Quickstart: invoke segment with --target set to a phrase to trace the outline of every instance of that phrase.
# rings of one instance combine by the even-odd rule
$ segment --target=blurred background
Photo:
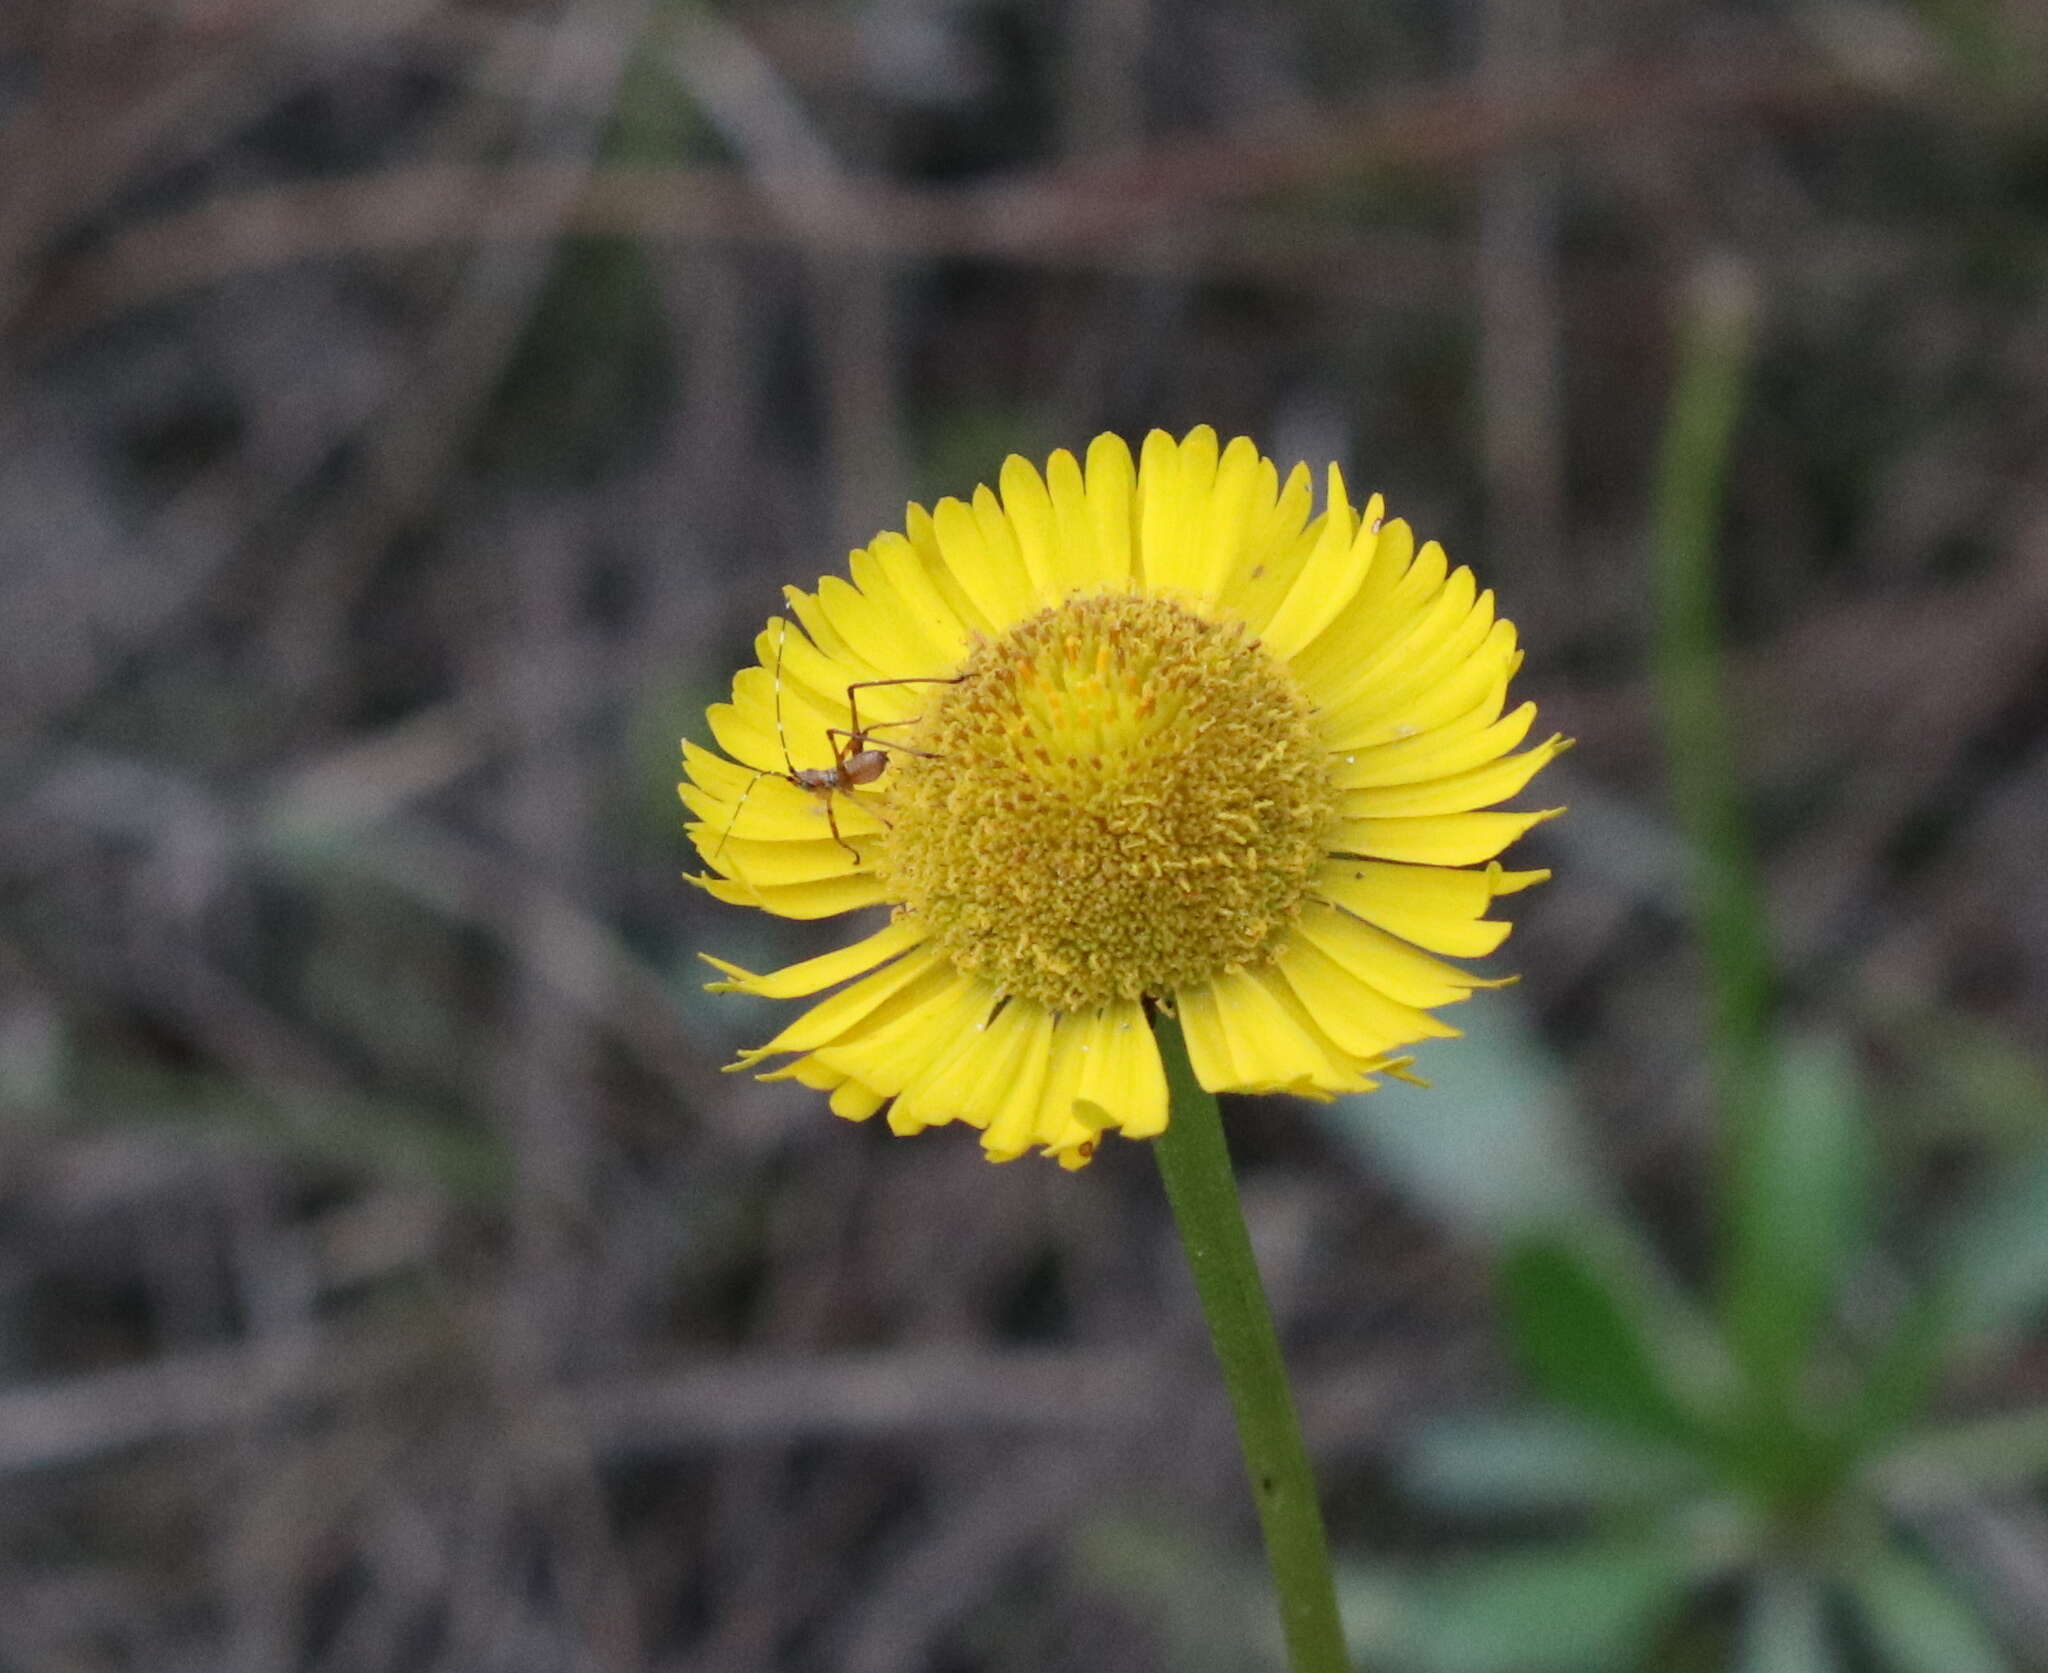
[[[833,926],[764,923],[687,888],[675,762],[771,610],[920,501],[992,480],[1004,456],[1203,422],[1347,475],[1480,571],[1530,646],[1520,688],[1581,745],[1538,789],[1574,809],[1512,856],[1552,867],[1458,1041],[1423,1052],[1436,1087],[1333,1106],[1240,1102],[1232,1128],[1368,1665],[1470,1670],[2048,1668],[2047,1390],[2048,875],[2048,14],[2030,0],[1065,0],[11,0],[0,12],[0,1670],[1140,1670],[1274,1667],[1267,1599],[1228,1417],[1148,1154],[1115,1144],[1081,1176],[830,1120],[815,1094],[717,1073],[776,1008],[700,993],[699,947],[759,968],[833,945]],[[1709,1071],[1709,1008],[1654,704],[1653,514],[1689,308],[1703,263],[1748,287],[1756,329],[1717,513],[1727,698],[1789,1026],[1805,1037],[1780,1164],[1727,1181]],[[1729,1236],[1809,1299],[1718,1323],[1705,1303]],[[1745,1430],[1726,1369],[1793,1359]]]

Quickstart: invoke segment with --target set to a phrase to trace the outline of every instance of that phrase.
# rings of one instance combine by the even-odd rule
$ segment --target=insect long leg
[[[875,733],[886,727],[914,724],[916,716],[902,721],[872,723],[861,731],[838,728],[827,728],[826,735],[833,743],[835,755],[843,767],[857,756],[903,753],[930,760],[941,759],[936,754],[899,743],[887,742],[885,747],[871,747],[884,742],[873,738]],[[872,782],[879,774],[878,770],[863,777],[854,777],[846,787]]]
[[[859,718],[857,693],[865,689],[916,684],[958,684],[971,676],[964,674],[945,677],[910,677],[852,682],[846,689],[850,720],[849,736],[856,740],[864,740],[868,733],[885,725],[898,725],[906,722],[883,722],[863,729]]]
[[[841,834],[836,820],[835,791],[832,787],[822,792],[828,825],[834,840],[847,852],[857,867],[861,861],[860,851]]]

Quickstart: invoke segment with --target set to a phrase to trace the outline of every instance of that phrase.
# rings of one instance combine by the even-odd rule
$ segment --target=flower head
[[[787,1059],[769,1072],[829,1092],[836,1113],[860,1120],[885,1107],[897,1133],[961,1119],[998,1161],[1035,1147],[1079,1167],[1107,1129],[1145,1138],[1164,1129],[1168,1098],[1146,1006],[1170,1006],[1180,1017],[1197,1077],[1212,1090],[1330,1095],[1368,1090],[1404,1065],[1400,1047],[1458,1032],[1433,1012],[1491,983],[1441,959],[1490,954],[1509,932],[1488,904],[1547,876],[1486,863],[1550,812],[1493,812],[1566,745],[1557,737],[1520,752],[1535,706],[1505,710],[1516,636],[1469,574],[1371,503],[1354,512],[1335,466],[1319,516],[1304,466],[1285,480],[1250,444],[1198,428],[1180,442],[1154,431],[1136,461],[1114,435],[1036,468],[1016,456],[968,503],[948,499],[851,556],[851,577],[785,591],[793,619],[772,619],[710,726],[729,760],[686,743],[683,796],[715,896],[800,919],[886,906],[889,920],[853,946],[762,976],[716,960],[722,988],[787,999],[838,989],[734,1067]]]

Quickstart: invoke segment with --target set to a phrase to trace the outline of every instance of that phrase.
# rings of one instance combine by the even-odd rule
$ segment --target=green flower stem
[[[1755,286],[1745,271],[1726,261],[1705,267],[1696,280],[1662,447],[1652,510],[1651,573],[1656,608],[1655,671],[1675,811],[1693,854],[1692,890],[1712,987],[1718,1090],[1734,1154],[1742,1155],[1769,1044],[1773,987],[1766,908],[1742,801],[1733,730],[1723,686],[1716,550],[1728,456],[1749,380],[1756,320]]]
[[[1775,1274],[1756,1269],[1747,1219],[1756,1213],[1763,1173],[1774,1166],[1763,1099],[1769,1086],[1775,987],[1766,896],[1755,860],[1737,765],[1734,729],[1723,686],[1717,548],[1728,460],[1749,383],[1759,305],[1747,270],[1725,260],[1704,265],[1694,279],[1654,491],[1650,566],[1655,600],[1655,676],[1675,811],[1692,853],[1691,891],[1711,989],[1713,1066],[1723,1134],[1720,1197],[1727,1220],[1719,1240],[1721,1305],[1740,1335],[1745,1317],[1776,1313]],[[1789,1360],[1778,1367],[1770,1397],[1783,1397]]]
[[[1157,1033],[1172,1100],[1168,1128],[1155,1142],[1160,1170],[1230,1397],[1278,1597],[1290,1667],[1294,1673],[1350,1673],[1319,1505],[1278,1341],[1248,1236],[1215,1097],[1198,1085],[1176,1019],[1158,1017]]]

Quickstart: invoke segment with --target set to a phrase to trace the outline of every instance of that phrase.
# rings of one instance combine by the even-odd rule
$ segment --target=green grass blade
[[[1700,1437],[1702,1427],[1680,1398],[1650,1329],[1648,1296],[1619,1289],[1579,1251],[1561,1242],[1542,1240],[1520,1244],[1508,1253],[1501,1270],[1501,1301],[1507,1328],[1521,1364],[1542,1393],[1581,1414],[1627,1431],[1689,1444]]]
[[[1774,1407],[1790,1399],[1842,1281],[1865,1246],[1874,1164],[1851,1057],[1840,1045],[1809,1039],[1781,1050],[1747,1124],[1747,1142],[1738,1156],[1726,1316],[1730,1339],[1760,1394]]]
[[[1770,1570],[1761,1575],[1747,1596],[1736,1666],[1737,1673],[1837,1673],[1841,1663],[1826,1615],[1826,1599],[1819,1585],[1810,1577],[1787,1570]]]
[[[1849,1567],[1845,1576],[1866,1626],[1880,1665],[1894,1673],[2012,1673],[2014,1664],[2000,1649],[1989,1627],[1953,1585],[1922,1558],[1896,1545],[1875,1548]]]

